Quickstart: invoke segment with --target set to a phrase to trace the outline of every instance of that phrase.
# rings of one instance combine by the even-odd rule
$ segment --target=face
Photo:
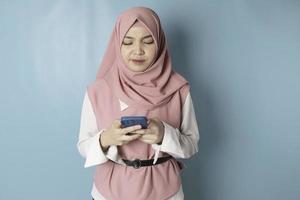
[[[130,70],[137,72],[142,72],[146,70],[155,58],[156,51],[157,49],[153,38],[151,34],[146,28],[138,26],[132,26],[126,34],[123,40],[121,47],[121,54],[124,61]]]

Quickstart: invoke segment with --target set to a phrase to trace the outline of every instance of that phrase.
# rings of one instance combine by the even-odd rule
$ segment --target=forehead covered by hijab
[[[161,45],[160,43],[161,37],[161,26],[160,21],[158,16],[152,9],[144,7],[135,7],[127,10],[122,13],[121,14],[117,19],[116,24],[116,30],[119,47],[121,46],[123,39],[128,31],[134,24],[138,22],[138,26],[144,25],[144,27],[152,34],[158,49]]]

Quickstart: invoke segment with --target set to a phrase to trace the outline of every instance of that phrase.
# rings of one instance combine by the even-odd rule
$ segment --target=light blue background
[[[191,159],[186,161],[187,168],[183,173],[183,184],[186,200],[300,200],[300,105],[300,0],[276,0],[270,1],[248,0],[237,0],[219,1],[213,0],[185,1],[181,0],[147,1],[83,1],[60,0],[37,1],[30,0],[20,1],[0,0],[0,63],[1,71],[0,88],[1,92],[0,113],[0,151],[1,155],[0,174],[0,200],[89,200],[94,168],[83,169],[84,159],[79,156],[76,147],[78,136],[81,108],[86,85],[93,80],[104,52],[117,15],[128,7],[141,5],[153,8],[160,17],[165,31],[170,52],[175,69],[189,80],[200,130],[199,153]]]

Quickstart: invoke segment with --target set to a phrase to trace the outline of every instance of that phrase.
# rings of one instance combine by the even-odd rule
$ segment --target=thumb
[[[112,126],[112,127],[116,128],[120,128],[121,127],[121,123],[119,119],[117,119],[113,121]]]

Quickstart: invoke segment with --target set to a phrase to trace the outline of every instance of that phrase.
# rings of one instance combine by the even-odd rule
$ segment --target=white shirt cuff
[[[173,127],[165,122],[163,120],[162,122],[164,125],[164,136],[161,144],[160,145],[156,144],[152,144],[152,147],[155,151],[155,155],[153,164],[155,164],[158,158],[159,152],[162,151],[169,154],[175,158],[182,158],[184,154],[183,154],[179,140],[179,135],[180,133],[178,129]]]
[[[85,168],[100,164],[106,162],[108,159],[102,149],[100,145],[99,140],[100,134],[104,131],[102,130],[92,137],[90,139],[89,148],[88,146],[87,152],[86,161],[84,166]]]

